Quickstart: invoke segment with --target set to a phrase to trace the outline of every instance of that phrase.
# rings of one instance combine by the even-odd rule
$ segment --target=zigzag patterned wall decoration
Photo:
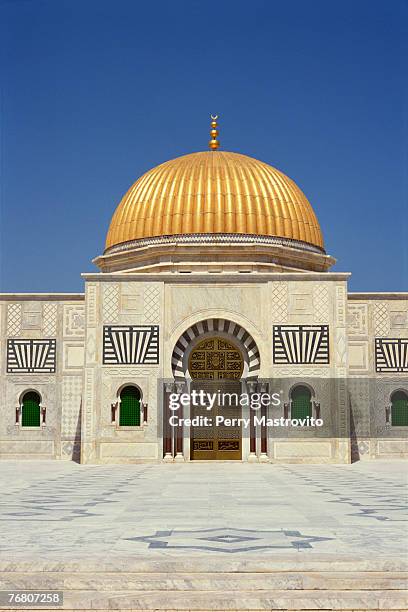
[[[7,343],[7,373],[55,373],[56,369],[56,339],[39,340],[21,339],[9,339]]]
[[[145,325],[131,326],[104,326],[103,337],[103,364],[108,365],[152,364],[159,364],[159,325]]]
[[[279,364],[329,364],[329,327],[325,325],[280,325],[273,327],[273,353],[274,363]]]
[[[408,372],[408,339],[375,338],[375,347],[376,369],[377,372]]]

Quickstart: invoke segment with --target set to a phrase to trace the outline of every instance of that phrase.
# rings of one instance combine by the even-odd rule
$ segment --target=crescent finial
[[[209,146],[210,150],[214,151],[218,149],[220,145],[220,144],[217,138],[218,134],[217,123],[218,115],[215,115],[215,116],[211,114],[211,129],[210,131],[211,139],[209,142]]]

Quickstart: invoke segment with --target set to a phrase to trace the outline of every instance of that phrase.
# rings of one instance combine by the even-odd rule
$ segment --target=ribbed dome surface
[[[241,154],[221,151],[209,151],[189,154],[164,163],[147,172],[135,182],[122,199],[114,213],[106,239],[106,249],[125,242],[153,237],[186,234],[249,234],[287,238],[305,242],[323,249],[323,240],[319,224],[310,203],[294,181],[281,172],[265,163]]]

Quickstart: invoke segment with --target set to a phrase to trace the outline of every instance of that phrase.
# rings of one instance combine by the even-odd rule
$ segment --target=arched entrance
[[[200,321],[192,325],[187,329],[183,333],[178,339],[174,347],[171,360],[172,364],[173,377],[177,381],[185,380],[188,376],[188,361],[189,351],[195,346],[197,341],[211,336],[224,337],[238,346],[244,358],[244,370],[243,377],[249,380],[255,380],[258,378],[260,369],[260,354],[256,343],[254,339],[246,329],[237,323],[226,319],[217,318]]]
[[[178,418],[189,418],[195,415],[211,417],[221,416],[221,407],[227,418],[249,418],[248,408],[233,404],[234,395],[253,390],[257,384],[261,365],[259,349],[253,336],[237,322],[221,318],[212,318],[195,322],[180,335],[173,347],[171,362],[173,379],[165,382],[163,396],[163,460],[168,461],[182,461],[190,459],[200,459],[239,460],[256,454],[256,432],[252,420],[247,435],[243,436],[244,429],[239,425],[224,426],[220,425],[215,432],[212,428],[201,429],[196,425],[171,426],[170,420],[173,413],[170,407],[170,396],[174,392],[178,395],[185,392],[202,390],[213,395],[218,393],[231,394],[231,407],[219,406],[217,396],[210,412],[205,406],[194,406],[191,400],[189,405],[178,406],[177,413]]]
[[[241,379],[244,369],[244,359],[242,353],[236,344],[227,338],[220,336],[210,336],[196,343],[191,350],[188,360],[188,372],[192,381],[190,390],[206,394],[204,404],[200,398],[198,405],[190,405],[190,416],[200,422],[190,428],[190,440],[191,460],[242,460],[242,433],[240,421],[242,411],[239,402],[239,395],[241,391]],[[211,409],[206,409],[210,403]],[[207,417],[207,422],[201,420]]]

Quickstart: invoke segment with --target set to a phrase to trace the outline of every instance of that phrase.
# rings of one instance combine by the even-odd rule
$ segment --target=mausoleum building
[[[0,296],[0,457],[4,459],[60,459],[96,463],[222,460],[277,462],[338,462],[408,456],[408,293],[349,293],[349,273],[331,272],[335,259],[326,252],[322,232],[310,202],[292,179],[270,165],[239,153],[219,151],[217,124],[213,118],[209,151],[188,154],[162,164],[145,173],[129,188],[113,214],[103,253],[94,260],[100,272],[82,274],[86,290],[80,294],[4,294]],[[253,393],[280,391],[282,404],[259,409],[265,417],[312,417],[330,420],[330,429],[275,428],[253,423],[245,432],[242,426],[220,428],[215,432],[197,426],[169,427],[169,396],[195,387]],[[181,413],[192,417],[195,408],[185,405]],[[236,405],[234,415],[242,415],[246,409]]]

